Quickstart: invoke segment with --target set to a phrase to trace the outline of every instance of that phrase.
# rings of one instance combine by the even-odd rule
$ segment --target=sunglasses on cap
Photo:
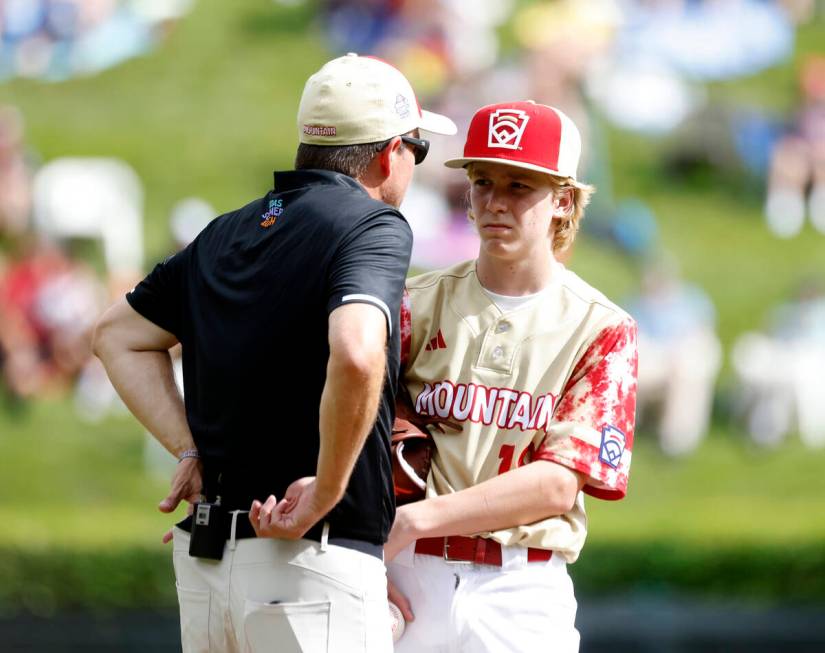
[[[429,151],[430,144],[429,140],[403,135],[399,138],[406,144],[412,147],[414,155],[415,165],[418,165],[424,161]]]

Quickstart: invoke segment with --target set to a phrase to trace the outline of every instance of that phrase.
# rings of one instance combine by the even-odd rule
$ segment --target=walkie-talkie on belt
[[[204,502],[198,502],[194,504],[189,551],[189,556],[216,560],[221,560],[227,538],[227,514],[225,509],[221,504],[221,499],[219,495],[214,503]]]

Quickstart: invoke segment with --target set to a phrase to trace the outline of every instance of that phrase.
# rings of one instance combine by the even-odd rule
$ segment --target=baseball
[[[406,623],[404,617],[399,608],[395,603],[388,601],[391,618],[392,637],[394,643],[400,639],[404,632]]]

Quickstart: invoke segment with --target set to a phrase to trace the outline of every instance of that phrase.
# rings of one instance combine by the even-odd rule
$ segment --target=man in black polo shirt
[[[189,246],[157,266],[129,295],[100,318],[93,344],[120,395],[139,420],[179,461],[170,494],[159,507],[169,513],[183,500],[197,502],[195,513],[172,530],[184,651],[298,650],[391,651],[382,548],[395,517],[389,442],[399,361],[399,306],[411,250],[411,231],[397,208],[429,143],[418,138],[418,129],[451,135],[456,128],[448,118],[420,110],[409,82],[392,66],[374,58],[347,55],[329,62],[307,81],[298,114],[300,140],[295,171],[275,174],[275,188],[264,197],[214,220]],[[185,405],[174,383],[167,349],[182,342]]]

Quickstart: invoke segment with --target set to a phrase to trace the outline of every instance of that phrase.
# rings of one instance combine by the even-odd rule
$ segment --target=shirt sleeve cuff
[[[388,331],[388,335],[392,337],[392,319],[389,308],[385,302],[376,296],[365,294],[359,294],[354,294],[344,295],[341,299],[340,305],[348,303],[366,303],[374,305],[384,313],[387,323]]]

